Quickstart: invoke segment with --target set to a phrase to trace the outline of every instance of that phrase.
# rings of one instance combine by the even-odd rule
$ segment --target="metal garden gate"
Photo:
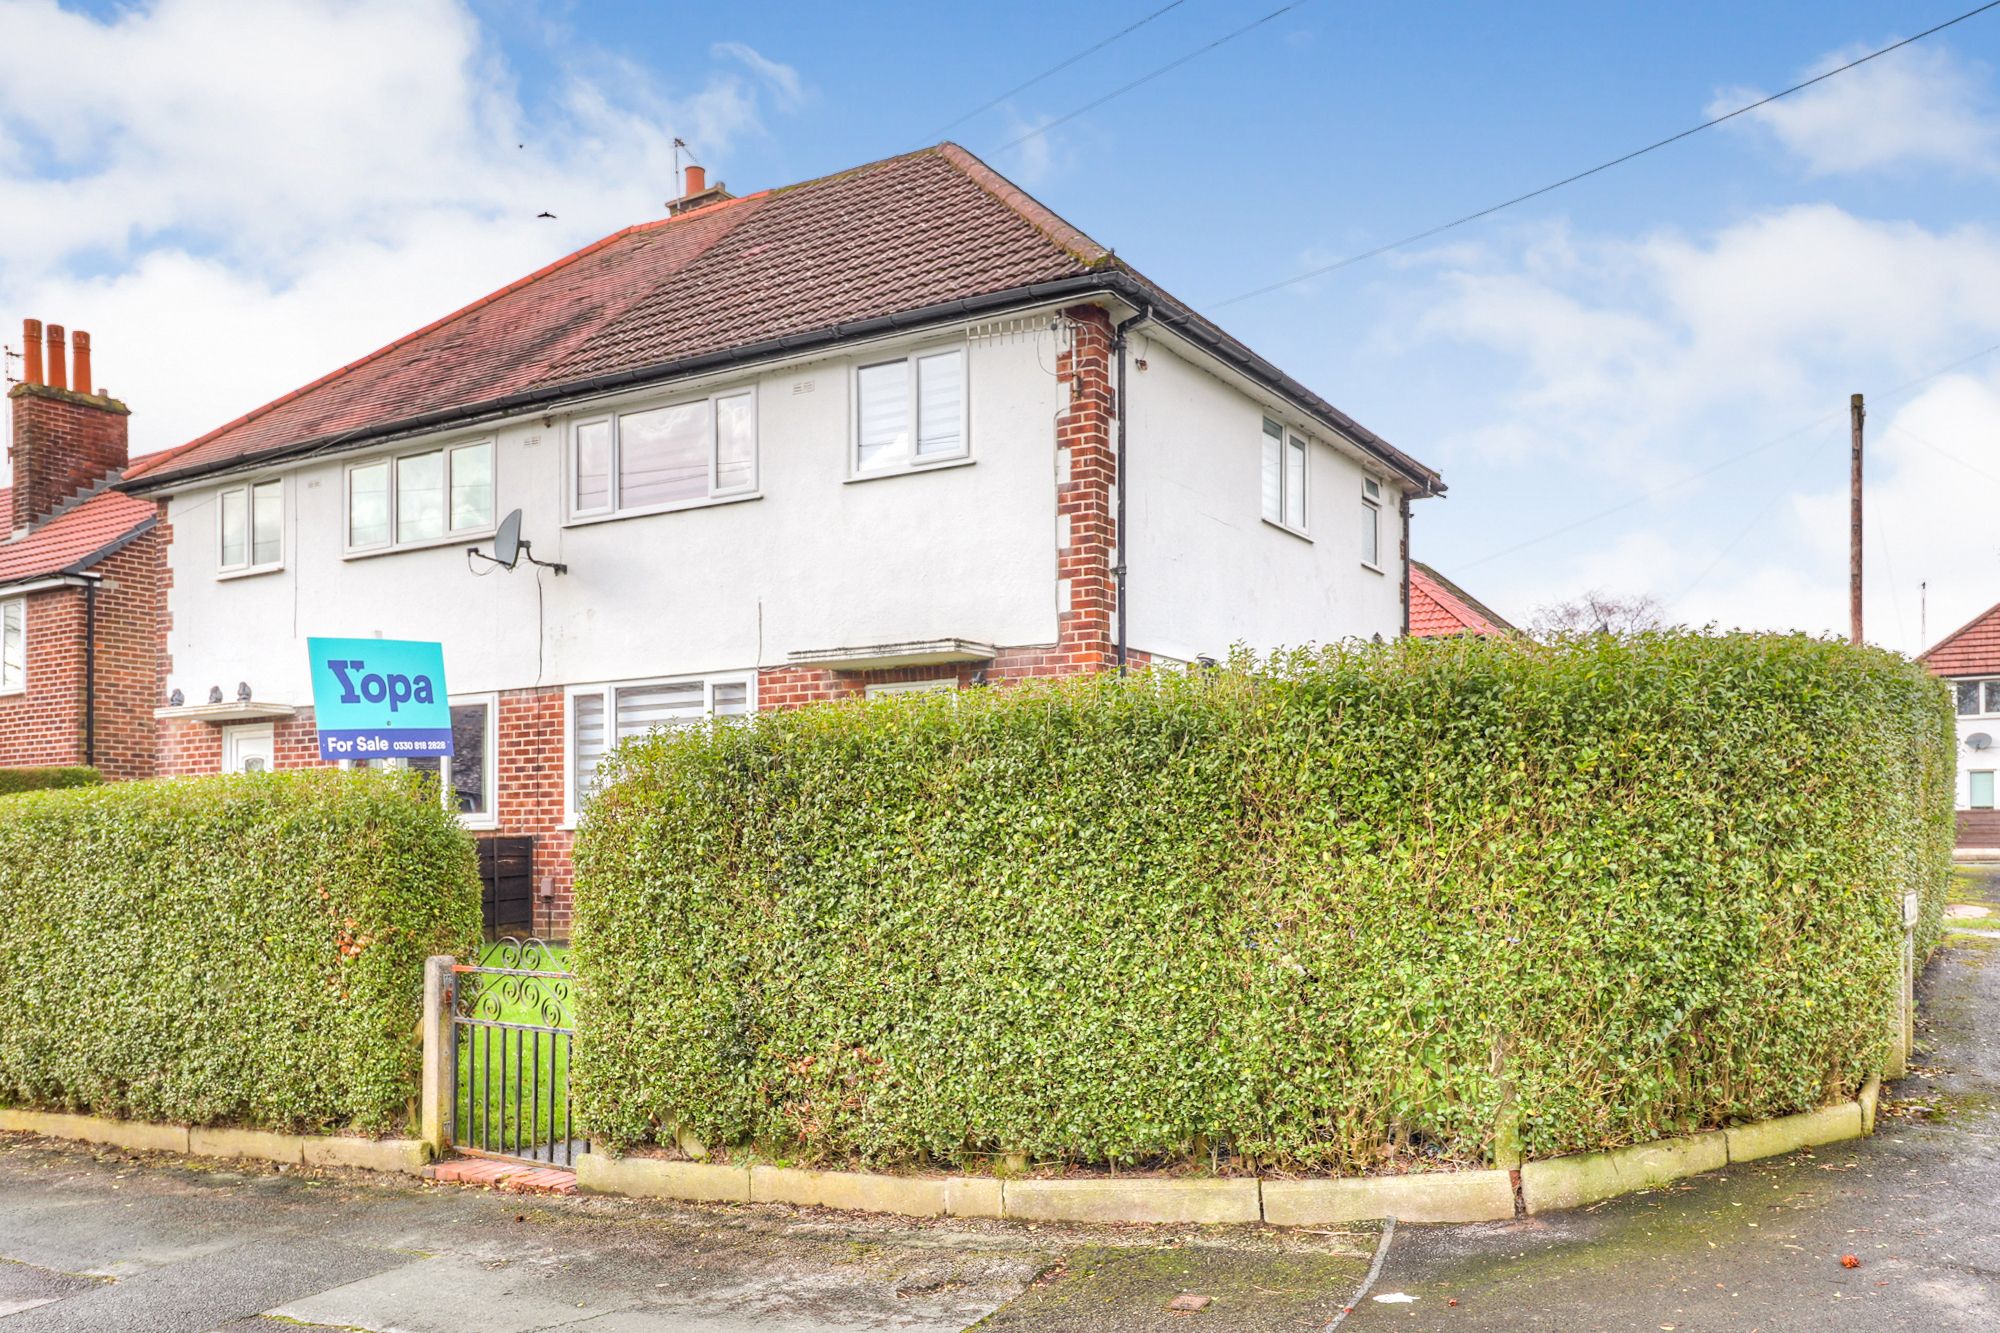
[[[489,947],[479,965],[454,964],[451,1009],[452,1094],[446,1128],[451,1145],[460,1152],[570,1168],[588,1143],[573,1137],[568,1076],[574,1028],[570,1004],[573,975],[560,967],[560,958],[542,940],[506,938]]]

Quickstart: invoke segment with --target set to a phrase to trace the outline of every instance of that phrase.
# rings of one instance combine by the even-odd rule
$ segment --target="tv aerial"
[[[522,510],[516,509],[505,516],[497,529],[493,544],[493,554],[489,555],[476,547],[468,548],[468,557],[483,560],[511,571],[523,560],[533,566],[551,569],[558,577],[569,572],[565,563],[543,561],[533,557],[531,543],[521,536]]]

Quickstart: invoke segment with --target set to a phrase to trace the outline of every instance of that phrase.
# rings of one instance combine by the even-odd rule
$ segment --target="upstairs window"
[[[26,599],[17,598],[0,602],[0,693],[14,693],[26,691]]]
[[[599,769],[605,756],[618,744],[661,728],[693,725],[713,717],[745,716],[752,709],[749,677],[738,675],[573,688],[569,696],[569,808],[572,820],[596,789]]]
[[[1279,423],[1268,418],[1263,420],[1262,487],[1262,510],[1266,520],[1301,534],[1306,532],[1306,507],[1308,448],[1305,440],[1294,434],[1288,434]]]
[[[969,453],[964,350],[960,348],[860,366],[855,372],[855,451],[852,464],[856,476],[909,470],[934,463],[965,458]]]
[[[346,549],[351,553],[427,544],[446,539],[483,535],[494,527],[495,500],[493,444],[489,440],[350,465],[346,474]]]
[[[573,431],[571,462],[571,514],[578,517],[668,510],[756,492],[757,478],[757,438],[754,395],[750,390],[735,390],[700,399],[578,423]]]
[[[249,573],[281,568],[283,561],[283,484],[278,480],[227,488],[218,495],[218,571],[222,573]]]
[[[1362,482],[1361,511],[1361,561],[1370,568],[1380,568],[1380,524],[1382,504],[1382,494],[1380,482],[1372,478],[1364,478]]]
[[[2000,679],[1987,680],[1962,680],[1954,682],[1956,709],[1959,716],[1979,716],[2000,714]]]

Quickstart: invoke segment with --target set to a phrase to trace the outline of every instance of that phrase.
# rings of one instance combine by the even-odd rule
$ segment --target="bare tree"
[[[1616,595],[1602,589],[1591,589],[1575,599],[1545,604],[1537,608],[1530,621],[1529,632],[1535,637],[1544,639],[1570,634],[1604,633],[1620,636],[1667,628],[1666,607],[1655,597],[1648,594]]]

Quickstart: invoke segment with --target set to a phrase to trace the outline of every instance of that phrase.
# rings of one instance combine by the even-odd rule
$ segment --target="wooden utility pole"
[[[1854,393],[1850,399],[1851,427],[1850,614],[1851,618],[1851,643],[1858,646],[1863,642],[1863,425],[1865,418],[1864,399],[1862,393]]]

